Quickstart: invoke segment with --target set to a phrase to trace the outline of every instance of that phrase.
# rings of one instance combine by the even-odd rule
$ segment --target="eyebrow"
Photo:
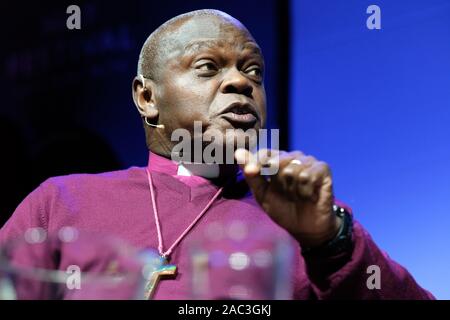
[[[201,50],[205,48],[208,49],[215,47],[223,47],[226,42],[225,40],[211,40],[213,39],[208,40],[199,40],[193,41],[189,43],[185,46],[183,55],[192,54]],[[254,54],[262,56],[262,52],[258,45],[252,41],[248,41],[238,47],[242,50],[249,49]]]

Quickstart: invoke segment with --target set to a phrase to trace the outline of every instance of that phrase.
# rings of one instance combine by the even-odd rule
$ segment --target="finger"
[[[291,158],[288,156],[282,159],[280,163],[280,169],[278,174],[274,180],[282,187],[284,191],[291,194],[294,199],[297,194],[296,185],[294,182],[299,173],[303,170],[311,166],[316,160],[312,157],[301,154],[296,153],[292,153],[288,155],[291,155],[295,158]]]
[[[235,156],[236,161],[244,172],[246,174],[251,175],[255,175],[259,173],[260,169],[260,167],[255,156],[249,151],[248,150],[243,148],[240,148],[235,151],[234,157]]]
[[[254,195],[257,201],[261,202],[264,199],[269,183],[263,176],[259,174],[261,168],[257,161],[255,156],[246,149],[237,149],[235,153],[235,158],[236,160],[243,170],[244,176],[246,181]]]
[[[286,152],[273,149],[261,149],[254,154],[246,149],[238,149],[235,153],[235,158],[240,166],[249,174],[256,174],[256,171],[261,169],[265,167],[269,167],[272,165],[278,165],[278,159],[281,154],[287,154]]]
[[[260,149],[256,154],[257,159],[258,163],[260,163],[262,167],[266,167],[270,166],[269,160],[273,158],[276,158],[279,154],[283,153],[282,151],[269,149]]]
[[[297,192],[298,198],[308,199],[314,202],[317,201],[319,194],[319,189],[322,185],[325,177],[329,176],[329,172],[328,165],[323,162],[317,162],[312,166],[304,169],[298,172],[296,182]]]

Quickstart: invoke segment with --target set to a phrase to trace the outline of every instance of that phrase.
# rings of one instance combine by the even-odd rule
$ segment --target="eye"
[[[253,77],[260,78],[262,77],[262,72],[261,68],[257,65],[252,65],[247,68],[246,68],[244,72],[248,75]]]
[[[215,62],[211,60],[207,60],[203,59],[199,61],[194,65],[195,68],[201,76],[210,76],[215,75],[218,71],[219,69]]]
[[[210,62],[206,62],[208,63],[204,63],[197,67],[198,70],[209,71],[214,70],[212,71],[217,70],[217,68],[214,63]]]

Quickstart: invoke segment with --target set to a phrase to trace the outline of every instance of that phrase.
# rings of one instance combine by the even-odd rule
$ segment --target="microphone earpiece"
[[[139,77],[142,83],[142,86],[144,90],[146,90],[145,83],[145,79],[143,75],[141,74],[139,74]]]
[[[157,124],[157,125],[149,123],[146,116],[145,118],[144,116],[144,120],[147,125],[152,127],[164,129],[166,127],[162,124]]]
[[[155,125],[151,124],[149,125],[152,126],[156,128],[160,128],[163,129],[166,127],[162,124]]]
[[[149,123],[146,116],[145,118],[144,116],[144,120],[147,125],[153,127],[163,129],[166,127],[162,124],[157,124],[157,125]],[[141,74],[139,74],[139,77],[142,83],[142,86],[144,90],[146,90],[145,83],[145,79],[143,75]]]

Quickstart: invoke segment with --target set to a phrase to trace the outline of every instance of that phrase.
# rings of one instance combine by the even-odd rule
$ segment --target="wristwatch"
[[[320,246],[316,247],[307,248],[302,248],[302,255],[306,257],[329,257],[337,255],[343,252],[350,252],[353,248],[352,233],[353,235],[353,222],[352,215],[344,208],[334,203],[332,211],[338,218],[343,219],[339,230],[337,234],[333,239],[326,243]]]

